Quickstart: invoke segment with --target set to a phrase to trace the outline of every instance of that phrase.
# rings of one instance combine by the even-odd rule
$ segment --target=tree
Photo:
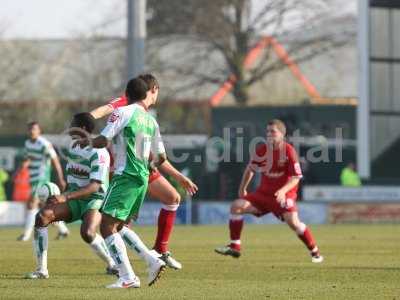
[[[183,2],[178,0],[163,1],[149,0],[148,5],[149,16],[148,29],[150,38],[169,35],[173,43],[178,44],[189,40],[190,47],[183,47],[178,55],[180,63],[169,65],[170,73],[174,69],[177,75],[193,78],[186,87],[205,85],[210,83],[221,84],[232,75],[234,79],[232,93],[237,103],[244,106],[249,100],[248,90],[252,85],[266,77],[270,73],[283,68],[285,64],[280,60],[275,58],[271,51],[267,49],[257,61],[257,65],[251,68],[244,68],[244,62],[249,51],[265,36],[273,38],[284,44],[288,54],[297,62],[307,61],[333,48],[342,46],[354,40],[355,32],[354,28],[339,32],[333,25],[347,16],[332,13],[338,10],[338,1],[328,0],[260,0],[256,1],[246,0],[187,0]],[[203,63],[209,62],[213,54],[224,64],[218,64],[212,73]]]

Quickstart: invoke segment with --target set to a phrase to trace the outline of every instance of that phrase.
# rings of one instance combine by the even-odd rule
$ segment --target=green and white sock
[[[54,225],[58,230],[60,234],[68,234],[69,232],[69,231],[65,223],[66,222],[60,221],[56,222],[55,221]]]
[[[99,257],[106,263],[108,267],[112,268],[116,265],[110,254],[103,238],[98,234],[96,234],[96,236],[94,240],[89,244],[92,249],[98,257]]]
[[[130,229],[125,226],[123,226],[123,227],[119,232],[119,233],[124,241],[128,247],[132,250],[141,258],[149,264],[150,264],[156,260],[157,258],[152,255],[147,247],[142,241],[139,237],[134,231]]]
[[[128,257],[125,245],[121,237],[118,233],[116,233],[109,236],[105,239],[106,244],[119,272],[119,276],[122,280],[127,281],[133,281],[136,277]]]
[[[35,227],[34,232],[34,242],[33,240],[34,247],[34,251],[36,256],[37,264],[37,271],[43,272],[47,273],[47,262],[48,240],[48,228],[46,227]]]

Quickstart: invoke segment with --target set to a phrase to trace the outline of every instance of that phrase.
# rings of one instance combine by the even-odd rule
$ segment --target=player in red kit
[[[168,266],[175,269],[181,269],[182,265],[172,257],[169,251],[168,246],[169,239],[175,222],[176,212],[179,206],[181,199],[180,195],[176,190],[160,172],[156,169],[150,173],[149,179],[148,192],[151,198],[159,199],[162,203],[162,207],[158,219],[158,228],[156,240],[153,249],[161,254],[161,259],[165,261]],[[191,180],[182,174],[172,166],[170,162],[167,160],[159,166],[159,169],[172,177],[191,195],[195,194],[198,188]],[[112,100],[107,104],[97,108],[90,113],[97,119],[111,114],[113,110],[119,107],[128,105],[127,97],[123,95],[120,97]],[[157,97],[159,86],[157,81],[153,75],[149,74],[145,74],[138,76],[147,84],[149,89],[148,93],[152,97]]]
[[[312,262],[320,264],[323,260],[310,229],[303,223],[299,219],[296,203],[298,184],[302,177],[302,174],[297,154],[294,148],[285,141],[286,128],[284,123],[279,120],[275,119],[268,122],[266,133],[267,141],[256,148],[255,152],[243,175],[239,191],[239,198],[234,201],[231,206],[231,214],[229,222],[230,236],[231,241],[228,246],[219,247],[214,250],[221,255],[229,255],[236,258],[240,257],[241,243],[240,239],[243,226],[243,214],[252,214],[259,217],[272,212],[279,219],[286,222],[293,231],[295,231],[299,238],[306,246],[310,252],[312,258]],[[256,171],[262,173],[261,183],[254,192],[248,193],[247,189]]]

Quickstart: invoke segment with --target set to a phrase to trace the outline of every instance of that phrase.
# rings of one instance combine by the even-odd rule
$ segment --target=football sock
[[[243,222],[243,217],[244,216],[240,215],[231,214],[229,222],[230,236],[231,241],[230,243],[230,247],[236,250],[240,251],[241,247],[241,243],[240,239],[244,221]]]
[[[168,251],[168,244],[169,240],[174,224],[176,217],[176,212],[180,204],[174,205],[164,205],[160,211],[158,219],[158,230],[156,239],[154,247],[155,250],[160,253],[164,253]]]
[[[314,250],[314,248],[315,248],[319,249],[316,247],[316,243],[312,234],[308,227],[303,223],[301,223],[299,227],[296,230],[296,232],[300,240],[303,241],[303,242],[310,251]]]
[[[122,238],[129,248],[133,250],[138,256],[144,260],[149,264],[153,262],[153,261],[157,259],[152,255],[151,255],[150,251],[138,236],[135,232],[125,226],[123,226],[123,227],[119,232]]]
[[[37,271],[43,272],[47,272],[47,262],[48,240],[48,228],[46,227],[35,227],[34,230],[34,241],[33,239],[34,250],[37,262]]]
[[[131,281],[135,279],[135,274],[130,263],[127,253],[125,245],[119,233],[114,233],[105,239],[106,244],[119,272],[119,276],[122,280],[127,281]]]
[[[28,239],[31,235],[35,224],[35,219],[37,212],[38,214],[39,209],[32,209],[27,211],[26,222],[25,221],[24,234],[23,232],[24,237]]]
[[[69,231],[65,223],[66,222],[60,221],[56,222],[55,221],[54,225],[58,230],[60,234],[68,234],[69,232]]]
[[[104,240],[99,234],[96,234],[96,235],[93,241],[89,244],[92,249],[98,257],[99,257],[106,263],[108,267],[112,268],[116,265],[112,258],[108,250]]]

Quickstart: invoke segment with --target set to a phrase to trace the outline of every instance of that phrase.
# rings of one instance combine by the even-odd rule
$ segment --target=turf
[[[246,226],[243,235],[243,253],[241,259],[219,256],[212,251],[215,246],[223,245],[227,239],[227,228],[223,226],[206,226],[176,227],[171,243],[174,256],[182,262],[184,267],[181,271],[167,270],[162,278],[152,288],[145,285],[146,278],[145,267],[142,261],[131,255],[135,270],[142,280],[142,287],[138,289],[116,290],[105,290],[104,285],[113,282],[114,278],[104,274],[104,265],[80,239],[77,225],[72,228],[72,237],[62,241],[53,241],[55,230],[50,228],[49,269],[51,278],[47,280],[30,280],[22,279],[23,273],[34,270],[34,259],[30,242],[17,242],[15,239],[21,229],[0,228],[0,299],[191,299],[388,299],[400,299],[400,225],[326,225],[324,226],[311,226],[326,259],[323,264],[317,265],[311,263],[308,255],[303,246],[291,231],[284,226]],[[136,230],[149,246],[153,242],[155,227],[141,227]]]

